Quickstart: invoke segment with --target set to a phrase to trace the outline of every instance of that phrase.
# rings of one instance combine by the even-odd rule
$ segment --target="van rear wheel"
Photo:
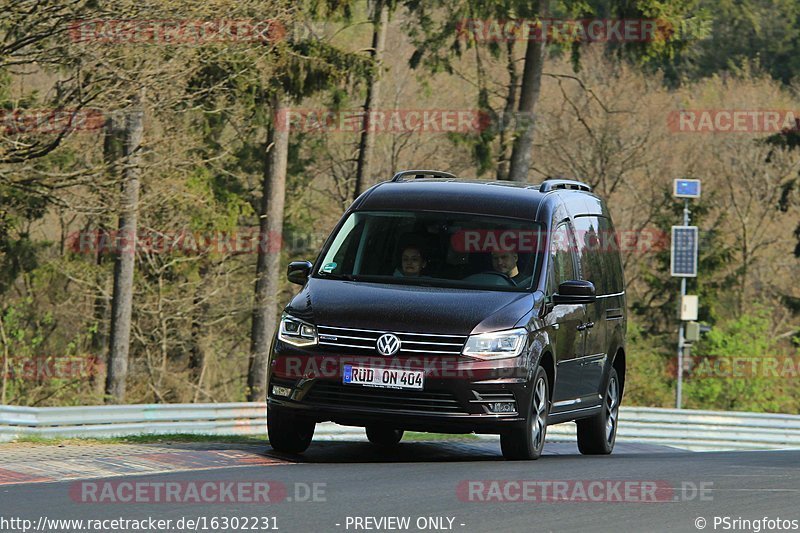
[[[534,376],[532,398],[527,410],[527,420],[524,428],[514,429],[501,435],[501,448],[504,457],[509,460],[534,460],[540,457],[544,446],[550,402],[549,397],[549,383],[545,370],[539,365]]]
[[[366,434],[369,441],[374,444],[385,447],[397,445],[401,440],[405,431],[377,424],[373,424],[366,426]]]
[[[587,419],[577,421],[577,438],[579,451],[585,455],[606,455],[611,453],[614,447],[617,431],[620,397],[619,379],[616,370],[612,367],[609,372],[603,404],[601,412]]]

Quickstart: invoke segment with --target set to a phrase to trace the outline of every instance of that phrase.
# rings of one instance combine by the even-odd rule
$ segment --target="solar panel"
[[[697,277],[698,241],[698,226],[672,226],[671,264],[670,268],[671,276],[678,277]]]

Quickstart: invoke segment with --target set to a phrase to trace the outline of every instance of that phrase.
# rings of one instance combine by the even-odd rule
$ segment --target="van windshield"
[[[369,282],[392,283],[411,285],[518,291],[528,290],[534,285],[542,259],[541,226],[531,221],[455,213],[365,211],[350,214],[331,241],[316,272],[317,277]]]

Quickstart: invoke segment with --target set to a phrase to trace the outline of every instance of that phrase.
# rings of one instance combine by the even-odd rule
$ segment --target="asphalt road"
[[[365,442],[316,442],[300,461],[270,466],[249,466],[89,481],[96,487],[106,483],[118,488],[121,481],[143,484],[176,481],[183,487],[193,484],[235,482],[243,484],[268,481],[272,488],[285,486],[287,501],[264,503],[191,503],[149,502],[143,495],[137,503],[85,503],[78,481],[0,486],[0,518],[27,518],[36,523],[40,517],[67,519],[161,518],[173,519],[206,517],[205,530],[212,531],[211,517],[268,517],[258,524],[286,532],[423,530],[472,532],[505,531],[698,531],[704,518],[706,531],[766,531],[769,525],[792,529],[792,522],[764,523],[763,518],[800,521],[800,451],[690,453],[661,447],[620,444],[613,455],[606,457],[582,457],[571,443],[548,444],[545,457],[533,462],[507,462],[501,459],[498,442],[406,442],[393,452],[377,451]],[[537,480],[524,495],[515,480]],[[408,517],[408,528],[401,522],[377,522],[383,517]],[[714,527],[715,517],[730,517],[729,527],[723,522]],[[763,522],[746,524],[732,522],[739,518]],[[653,501],[645,503],[633,501],[643,495]],[[283,499],[281,492],[272,490],[272,499]],[[311,499],[315,485],[317,501],[295,501]],[[496,501],[507,497],[526,501]],[[5,531],[20,531],[6,524]]]

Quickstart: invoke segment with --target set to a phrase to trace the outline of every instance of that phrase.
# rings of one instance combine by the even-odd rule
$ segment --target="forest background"
[[[633,239],[622,249],[630,315],[626,404],[674,406],[679,280],[669,274],[669,229],[681,222],[683,203],[670,195],[673,178],[702,179],[703,196],[692,203],[692,223],[700,227],[699,277],[689,280],[689,293],[700,295],[700,321],[712,328],[692,349],[685,373],[684,407],[800,413],[800,149],[798,79],[800,72],[800,5],[790,0],[567,1],[463,0],[353,1],[213,0],[199,4],[178,1],[0,0],[0,404],[40,406],[159,402],[221,402],[263,399],[266,355],[280,309],[298,289],[284,278],[289,260],[313,259],[336,221],[358,193],[404,168],[435,168],[472,178],[537,182],[556,176],[583,180],[608,202],[619,233]],[[507,22],[539,20],[658,21],[655,38],[590,42],[572,35],[523,40]],[[402,118],[418,112],[455,113],[475,119],[471,126],[410,128],[402,121],[364,129],[363,111]],[[751,115],[741,130],[724,132],[715,118],[732,111]],[[765,110],[781,115],[779,126],[760,128]],[[115,248],[112,238],[135,234],[140,241]]]

